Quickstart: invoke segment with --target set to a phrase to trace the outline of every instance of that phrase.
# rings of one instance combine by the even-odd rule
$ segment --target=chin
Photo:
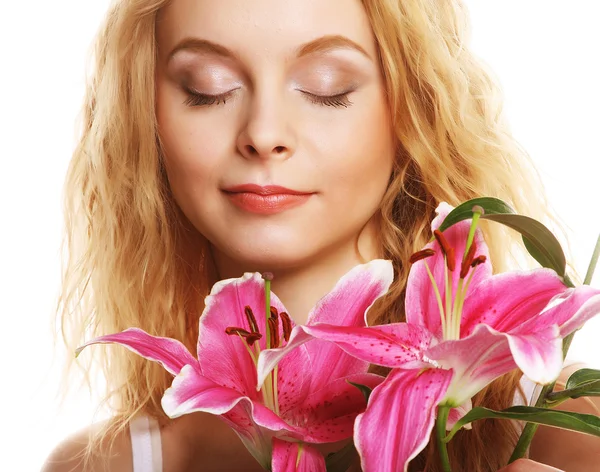
[[[309,264],[317,258],[320,251],[318,246],[314,245],[309,246],[306,241],[296,241],[292,239],[278,242],[272,241],[267,244],[264,240],[259,243],[255,240],[251,242],[246,242],[236,245],[226,246],[221,249],[215,245],[219,257],[229,261],[229,267],[237,269],[240,273],[247,272],[278,272],[290,270]]]

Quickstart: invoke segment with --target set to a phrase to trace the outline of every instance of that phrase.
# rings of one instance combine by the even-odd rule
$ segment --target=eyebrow
[[[325,53],[335,49],[350,49],[358,51],[372,61],[371,55],[361,46],[357,43],[346,37],[341,35],[326,35],[301,45],[296,51],[296,58],[300,58],[306,56],[319,53]],[[231,58],[237,58],[236,54],[226,47],[208,40],[194,37],[187,37],[177,44],[168,55],[168,62],[180,51],[188,50],[211,53],[221,56]]]

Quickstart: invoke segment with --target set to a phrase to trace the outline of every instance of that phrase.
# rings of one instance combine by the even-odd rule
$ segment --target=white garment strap
[[[133,472],[162,472],[162,450],[159,425],[155,419],[147,416],[137,416],[130,423],[130,431],[132,447],[133,467]]]

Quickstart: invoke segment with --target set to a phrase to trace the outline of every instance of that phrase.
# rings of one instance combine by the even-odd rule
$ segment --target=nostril
[[[258,153],[258,151],[251,145],[247,145],[246,147],[248,154],[253,155],[259,154]]]
[[[274,148],[274,151],[278,154],[280,154],[284,152],[285,151],[285,147],[283,146],[278,146]]]

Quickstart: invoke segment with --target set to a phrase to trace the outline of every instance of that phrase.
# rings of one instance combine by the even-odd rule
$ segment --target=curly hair
[[[181,339],[193,353],[204,298],[216,277],[206,240],[190,224],[175,203],[165,173],[154,108],[155,98],[154,74],[157,52],[155,28],[158,13],[170,0],[119,0],[112,5],[95,43],[94,68],[87,87],[81,135],[69,167],[64,194],[66,262],[57,314],[66,348],[73,350],[91,337],[136,326],[156,335]],[[397,277],[389,293],[369,311],[374,323],[385,323],[404,320],[403,300],[409,268],[406,261],[431,238],[430,223],[440,200],[454,205],[477,196],[496,196],[510,203],[519,212],[543,220],[551,218],[539,178],[526,153],[512,137],[503,115],[501,88],[489,69],[469,51],[469,20],[464,6],[457,0],[362,0],[376,39],[397,141],[397,154],[391,179],[379,211],[384,258],[392,260]],[[172,377],[159,366],[124,350],[99,348],[76,362],[85,373],[103,371],[106,384],[104,404],[109,406],[115,417],[96,440],[109,438],[125,427],[132,416],[141,411],[157,417],[164,416],[159,402]],[[456,470],[497,470],[505,463],[516,440],[516,430],[511,422],[487,421],[475,423],[473,431],[461,431],[450,445],[451,460]],[[497,380],[477,395],[473,404],[499,409],[512,405],[521,374],[516,371]],[[501,228],[483,224],[496,273],[516,263],[506,250],[520,251],[515,235]],[[411,470],[439,471],[433,443],[411,463]]]

